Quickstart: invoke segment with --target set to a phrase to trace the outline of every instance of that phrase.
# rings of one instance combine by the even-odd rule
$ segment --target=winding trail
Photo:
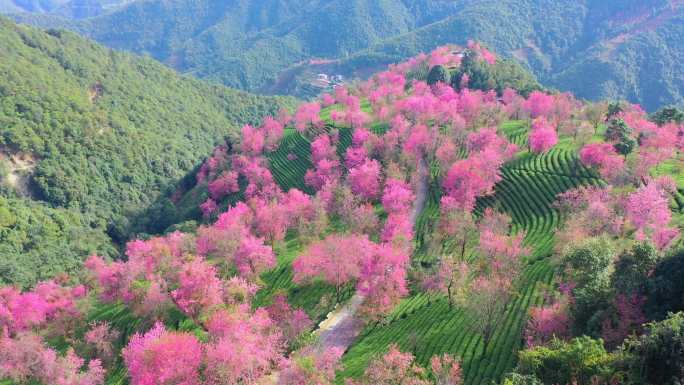
[[[364,297],[357,292],[349,302],[338,307],[330,313],[326,319],[320,323],[315,333],[319,337],[317,349],[321,351],[331,348],[338,348],[345,352],[360,333],[363,327],[363,322],[356,317],[357,310],[363,302]],[[417,170],[418,176],[418,183],[416,193],[416,198],[413,205],[410,218],[412,224],[415,227],[418,217],[425,207],[429,188],[429,167],[427,162],[423,156],[419,161]]]
[[[416,198],[412,210],[410,219],[413,226],[415,229],[416,222],[420,214],[424,209],[426,204],[429,187],[430,172],[428,164],[425,157],[421,157],[418,163],[417,176],[418,174],[418,184],[416,194]]]
[[[330,313],[326,319],[320,323],[318,329],[314,332],[319,338],[317,347],[319,351],[324,351],[331,348],[337,348],[345,351],[354,341],[360,332],[363,326],[363,322],[355,316],[359,306],[363,303],[364,297],[357,292],[348,303],[340,306]]]

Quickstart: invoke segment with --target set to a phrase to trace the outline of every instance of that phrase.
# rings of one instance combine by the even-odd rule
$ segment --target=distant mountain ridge
[[[187,0],[146,0],[134,2],[114,11],[77,21],[27,15],[16,16],[19,20],[48,27],[69,27],[114,48],[149,54],[181,72],[247,90],[274,93],[306,94],[299,85],[320,70],[320,61],[306,65],[312,59],[332,60],[336,66],[323,68],[345,75],[359,75],[446,43],[462,44],[470,38],[482,41],[505,56],[513,57],[526,64],[545,85],[570,91],[588,99],[625,98],[651,109],[663,104],[684,104],[684,68],[679,59],[684,53],[684,0],[455,0],[400,0],[253,0],[249,1]]]
[[[37,14],[48,14],[68,18],[79,19],[96,16],[108,11],[114,10],[117,7],[122,6],[135,0],[0,0],[0,13],[20,13],[25,12]]]

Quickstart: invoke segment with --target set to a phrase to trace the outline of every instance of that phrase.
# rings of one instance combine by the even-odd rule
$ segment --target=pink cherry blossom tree
[[[295,128],[301,133],[305,132],[309,128],[319,128],[324,124],[320,117],[321,105],[316,102],[302,104],[297,110],[294,116]]]
[[[267,151],[274,151],[277,147],[281,140],[283,136],[284,131],[284,127],[283,123],[276,119],[269,116],[264,119],[261,129],[263,131],[264,139],[264,149]]]
[[[278,377],[278,385],[333,385],[335,382],[335,377],[336,371],[339,367],[339,360],[343,352],[338,348],[332,348],[326,350],[321,353],[310,349],[293,353],[290,357],[281,364],[281,370]]]
[[[210,198],[200,205],[200,209],[203,215],[203,218],[207,219],[211,217],[218,209],[218,207],[217,202]]]
[[[624,158],[618,154],[610,143],[592,143],[584,146],[580,152],[580,158],[583,164],[589,167],[597,167],[602,177],[610,181],[617,177],[621,173],[624,168]]]
[[[120,336],[120,332],[114,328],[107,322],[100,322],[96,323],[92,323],[84,336],[84,341],[93,352],[93,355],[106,364],[110,364],[114,362],[115,356],[119,352],[114,350],[114,345],[116,341]]]
[[[415,197],[409,185],[403,181],[391,178],[386,181],[385,187],[383,192],[382,201],[383,208],[390,214],[400,214],[409,212],[415,199]]]
[[[264,133],[258,128],[253,127],[249,125],[244,125],[241,131],[242,135],[241,151],[245,154],[256,156],[260,155],[264,151],[265,140]]]
[[[314,278],[321,278],[326,282],[334,286],[336,290],[336,298],[339,303],[341,296],[342,288],[347,284],[358,278],[361,272],[360,262],[368,257],[367,256],[372,249],[372,243],[364,236],[352,235],[348,236],[333,234],[318,242],[311,244],[306,252],[295,260],[293,266],[295,283],[311,282]]]
[[[269,306],[266,309],[270,317],[276,324],[280,330],[284,340],[289,346],[293,346],[299,337],[314,325],[311,320],[305,312],[301,309],[294,309],[289,305],[286,294],[279,294],[273,297],[273,303]]]
[[[77,290],[61,286],[54,281],[40,282],[32,291],[21,292],[13,287],[0,287],[0,330],[6,333],[14,334],[42,327],[51,322],[57,323],[66,320],[79,317],[80,313],[77,306],[79,301],[85,294],[81,287]]]
[[[531,132],[530,130],[529,139],[530,149],[536,153],[543,153],[548,151],[558,143],[558,135],[555,128],[548,123],[544,118],[539,118],[533,122]]]
[[[240,244],[234,256],[234,264],[241,277],[245,278],[252,281],[257,280],[262,273],[275,267],[276,263],[275,256],[271,247],[264,244],[263,239],[252,236],[247,236],[241,240]]]
[[[220,200],[227,195],[231,193],[235,193],[240,191],[238,180],[238,174],[234,171],[226,171],[218,177],[212,181],[208,183],[208,190],[212,199],[215,201],[219,201]]]
[[[558,244],[563,246],[577,244],[587,238],[600,236],[606,234],[612,236],[618,236],[623,233],[625,222],[623,206],[620,197],[609,187],[584,187],[567,191],[559,196],[556,204],[565,219],[562,229],[558,234]]]
[[[427,374],[425,369],[416,364],[414,356],[410,353],[404,353],[400,351],[397,345],[390,345],[388,351],[382,356],[376,358],[370,362],[360,382],[356,382],[349,380],[346,385],[430,385],[430,381],[427,380]]]
[[[168,331],[161,323],[157,323],[152,329],[143,334],[135,334],[124,349],[122,355],[130,376],[132,385],[152,385],[168,383],[183,385],[200,385],[200,369],[202,362],[202,347],[194,335],[186,333]]]
[[[178,288],[171,292],[171,296],[178,307],[191,318],[196,320],[202,314],[210,310],[223,304],[223,297],[222,282],[217,276],[216,269],[201,258],[195,258],[194,260],[182,266],[177,278]]]
[[[628,196],[625,205],[625,210],[627,218],[634,226],[636,230],[635,236],[637,240],[649,239],[655,242],[657,247],[662,250],[667,247],[678,234],[678,229],[668,227],[672,217],[666,193],[655,183],[651,182]]]
[[[279,361],[283,359],[282,352],[283,347],[281,334],[264,309],[258,309],[251,314],[248,304],[235,309],[218,311],[206,322],[210,337],[206,352],[205,371],[206,383],[210,385],[229,384],[253,384],[276,368]]]
[[[568,304],[567,298],[545,306],[532,307],[529,312],[530,318],[525,329],[524,336],[528,347],[532,347],[542,345],[551,341],[555,338],[564,339],[570,336],[570,331],[571,321],[567,306]]]
[[[381,165],[377,160],[371,159],[366,159],[363,163],[356,167],[352,168],[349,172],[348,179],[353,193],[357,194],[366,200],[372,200],[377,198],[380,192]]]
[[[103,385],[105,378],[105,372],[100,360],[95,359],[88,362],[84,369],[85,360],[77,356],[72,348],[68,349],[66,355],[60,356],[54,349],[47,347],[40,336],[30,333],[21,333],[15,338],[11,338],[3,332],[0,336],[0,377],[13,383],[35,383],[69,385]]]
[[[532,118],[545,117],[549,117],[553,111],[554,107],[554,97],[545,93],[541,91],[533,91],[529,96],[523,105],[523,108],[529,113]]]
[[[409,255],[403,250],[387,244],[373,245],[372,250],[361,262],[361,266],[357,289],[365,298],[364,313],[371,318],[389,312],[399,301],[403,297],[408,294],[406,275],[406,268],[409,261]]]
[[[463,377],[460,360],[446,353],[440,356],[436,355],[431,358],[430,364],[435,381],[435,385],[461,385],[463,382]]]
[[[514,287],[513,282],[510,278],[498,274],[477,276],[469,285],[467,293],[461,303],[462,307],[470,316],[473,321],[471,325],[482,337],[484,344],[484,352],[486,352],[494,335],[494,333],[500,324],[503,317],[503,313],[506,307],[510,302],[514,294]]]

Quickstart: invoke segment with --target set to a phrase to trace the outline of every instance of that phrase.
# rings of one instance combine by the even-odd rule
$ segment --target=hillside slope
[[[21,213],[40,205],[39,211],[58,217],[56,228],[40,236],[39,227],[48,224],[42,220],[23,226],[11,226],[0,235],[7,249],[0,270],[0,281],[28,284],[45,275],[29,266],[44,257],[53,257],[71,249],[63,258],[73,265],[73,258],[82,258],[91,252],[108,248],[107,233],[115,243],[123,241],[136,226],[137,217],[170,185],[187,174],[219,140],[235,134],[240,124],[258,122],[263,114],[277,112],[282,100],[251,95],[179,76],[173,71],[150,59],[112,51],[69,32],[44,32],[1,18],[0,23],[0,50],[3,54],[0,70],[0,155],[2,166],[2,195],[12,199],[3,202],[9,212],[7,222],[23,221],[28,217]],[[96,245],[66,236],[73,224],[82,227],[81,234],[98,233]],[[59,213],[67,208],[69,215]]]

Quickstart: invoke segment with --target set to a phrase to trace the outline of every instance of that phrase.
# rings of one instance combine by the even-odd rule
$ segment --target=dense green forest
[[[49,27],[69,27],[114,48],[149,54],[181,72],[250,91],[311,95],[306,85],[319,72],[363,78],[386,65],[448,43],[464,44],[469,39],[478,39],[503,55],[521,61],[546,85],[573,92],[580,97],[597,100],[624,98],[653,110],[664,104],[682,104],[684,83],[680,43],[684,33],[682,19],[684,12],[681,3],[664,0],[581,0],[505,0],[455,1],[435,0],[403,1],[267,0],[244,1],[186,0],[174,1],[153,0],[135,2],[95,17],[75,21],[64,17],[41,14],[25,14],[14,16],[19,20]]]
[[[111,255],[115,253],[115,245],[127,240],[131,231],[145,231],[143,214],[149,205],[196,166],[215,144],[235,135],[241,124],[259,122],[264,114],[277,112],[280,107],[291,105],[291,100],[256,96],[181,76],[151,59],[112,51],[69,32],[41,31],[1,18],[0,26],[0,151],[3,198],[0,202],[0,241],[3,258],[0,262],[0,282],[14,282],[25,285],[74,267],[88,254],[96,251]]]

